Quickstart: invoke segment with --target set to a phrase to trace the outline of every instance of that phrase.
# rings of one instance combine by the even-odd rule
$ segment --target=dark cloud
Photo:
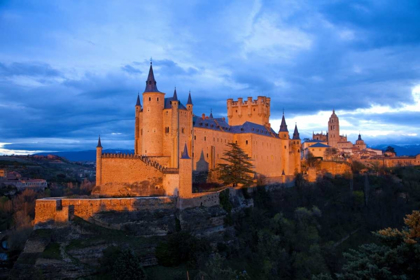
[[[0,62],[0,75],[5,76],[22,76],[43,77],[59,77],[62,75],[61,72],[53,68],[49,64],[43,63],[21,63],[15,62],[8,65]]]
[[[140,74],[143,72],[138,69],[128,64],[121,68],[124,71],[130,74]]]

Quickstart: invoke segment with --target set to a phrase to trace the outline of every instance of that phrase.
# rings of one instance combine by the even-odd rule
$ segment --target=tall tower
[[[235,126],[244,124],[246,122],[250,122],[262,125],[269,125],[270,110],[270,106],[271,98],[263,96],[258,96],[257,100],[252,100],[252,97],[248,97],[246,101],[243,100],[243,98],[238,98],[238,101],[233,101],[233,99],[228,99],[227,101],[228,121],[229,125]]]
[[[280,166],[282,174],[285,173],[286,175],[290,175],[289,172],[289,139],[290,139],[288,130],[284,115],[284,112],[283,114],[281,124],[279,132],[279,136],[281,144],[280,150],[281,166]]]
[[[163,156],[163,117],[164,101],[165,94],[158,91],[155,80],[151,61],[147,82],[146,80],[146,87],[143,96],[142,128],[143,135],[141,135],[142,141],[141,150],[142,148],[141,154],[148,156]]]
[[[189,94],[186,107],[187,107],[189,121],[189,125],[188,130],[190,136],[189,138],[188,145],[188,149],[191,151],[193,151],[193,142],[192,140],[194,136],[192,135],[193,131],[193,105],[191,96],[191,92],[190,90]]]
[[[330,118],[329,117],[328,128],[328,145],[332,147],[337,148],[338,147],[338,143],[340,139],[339,128],[339,119],[337,115],[335,114],[335,110],[333,110],[333,112]]]
[[[294,163],[290,165],[291,172],[289,173],[300,173],[301,171],[301,143],[300,136],[298,131],[297,124],[295,124],[295,127],[292,140],[291,141],[291,161]]]
[[[141,154],[141,146],[142,142],[141,139],[142,135],[141,126],[141,105],[139,95],[137,97],[137,101],[135,107],[135,149],[135,154],[137,155]]]
[[[96,186],[100,186],[101,184],[102,173],[101,175],[102,168],[102,148],[100,136],[99,135],[98,142],[96,149]]]

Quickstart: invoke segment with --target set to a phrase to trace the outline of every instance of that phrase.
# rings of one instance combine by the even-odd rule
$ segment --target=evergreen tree
[[[255,172],[251,169],[253,166],[251,162],[252,159],[235,143],[227,143],[229,149],[223,154],[224,156],[222,159],[228,163],[219,164],[217,170],[219,173],[219,179],[226,185],[232,184],[233,188],[239,184],[246,186],[250,185],[253,181],[253,177],[250,175]]]

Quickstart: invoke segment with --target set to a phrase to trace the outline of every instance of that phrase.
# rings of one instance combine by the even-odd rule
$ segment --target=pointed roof
[[[288,130],[285,119],[284,114],[283,112],[283,114],[281,123],[280,130],[278,131],[283,132],[288,132]]]
[[[188,151],[187,146],[185,143],[183,154],[182,152],[181,159],[190,159],[189,154],[188,156]]]
[[[362,140],[361,135],[359,132],[358,139],[356,140]]]
[[[212,108],[211,111],[211,112],[209,117],[212,118],[213,118],[212,112]]]
[[[187,105],[193,105],[191,97],[191,92],[190,90],[188,98]]]
[[[102,148],[100,136],[99,135],[98,141],[97,148]]]
[[[152,62],[150,62],[150,65],[148,77],[146,83],[146,87],[144,92],[158,92],[158,90],[156,84],[156,80],[155,80],[152,66]]]
[[[293,135],[293,139],[298,140],[300,140],[300,136],[298,131],[297,124],[295,124],[295,127]]]
[[[139,97],[139,93],[138,95],[136,105],[136,106],[140,106],[141,108],[140,98]]]
[[[178,100],[176,89],[176,88],[175,86],[174,93],[172,99],[176,101]]]

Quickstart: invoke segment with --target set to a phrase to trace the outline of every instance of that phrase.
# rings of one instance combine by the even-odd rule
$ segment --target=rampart
[[[176,188],[173,177],[178,175],[178,169],[167,168],[157,161],[152,158],[130,154],[103,154],[101,158],[101,185],[96,187],[92,193],[93,195],[110,197],[114,196],[154,196],[173,195]]]
[[[42,223],[65,223],[69,221],[73,215],[80,217],[83,219],[88,220],[97,213],[109,211],[132,211],[147,210],[168,209],[175,208],[177,199],[169,197],[150,197],[128,198],[79,198],[57,198],[49,198],[39,199],[36,201],[35,216],[35,225],[38,225]]]

